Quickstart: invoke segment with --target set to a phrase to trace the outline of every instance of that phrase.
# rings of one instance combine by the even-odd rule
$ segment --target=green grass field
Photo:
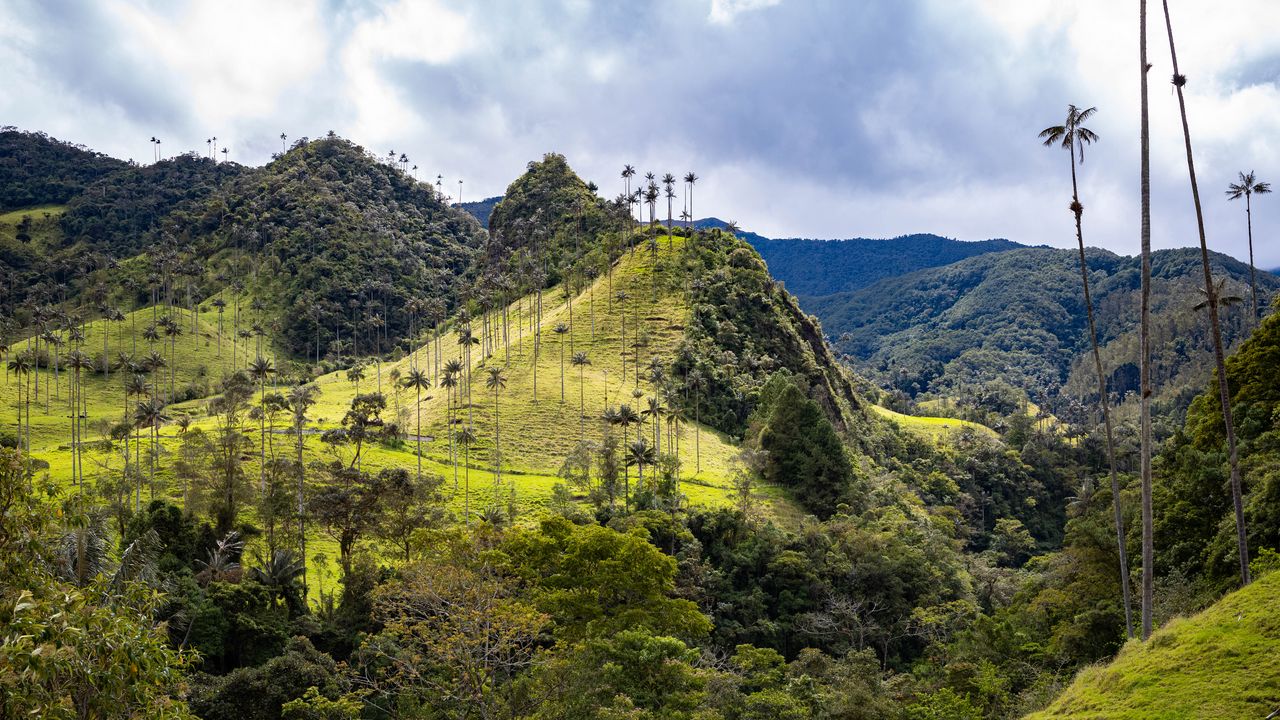
[[[998,435],[994,430],[978,423],[946,417],[938,417],[906,415],[880,406],[872,406],[876,413],[896,424],[900,429],[917,434],[938,442],[949,442],[966,429],[971,430],[979,436],[991,439],[998,439]]]
[[[680,283],[669,266],[683,238],[660,242],[657,298],[653,293],[655,265],[648,251],[623,256],[610,277],[602,277],[568,301],[558,286],[545,291],[534,394],[535,316],[531,297],[514,302],[507,312],[506,341],[473,347],[471,404],[465,404],[465,386],[453,400],[438,385],[424,392],[419,406],[413,392],[393,385],[393,373],[407,374],[415,363],[437,380],[436,367],[463,354],[453,330],[441,336],[438,346],[430,340],[409,358],[367,365],[359,392],[381,389],[388,397],[387,419],[397,419],[411,436],[400,448],[375,448],[368,465],[416,468],[417,429],[420,421],[425,471],[445,477],[452,492],[454,472],[447,421],[452,414],[454,430],[470,422],[477,437],[470,450],[471,497],[451,492],[450,503],[458,510],[486,506],[496,496],[506,503],[513,490],[522,514],[535,516],[547,505],[564,459],[581,440],[599,441],[605,429],[600,417],[606,406],[626,402],[640,410],[654,391],[644,371],[637,381],[635,356],[624,359],[622,336],[625,313],[627,347],[632,350],[637,325],[646,341],[639,350],[642,369],[653,356],[668,361],[681,338],[687,311]],[[193,428],[211,428],[206,406],[221,377],[259,353],[259,339],[239,340],[235,334],[258,321],[246,297],[228,297],[221,318],[209,299],[193,313],[184,309],[146,308],[127,314],[123,322],[91,321],[84,326],[83,350],[91,356],[160,353],[167,365],[147,378],[158,394],[195,397],[169,406],[169,417],[191,416]],[[0,392],[4,430],[17,433],[20,379],[31,393],[32,456],[48,463],[50,479],[64,487],[72,480],[70,379],[64,368],[47,368],[21,378],[6,373]],[[680,490],[692,504],[715,505],[725,502],[735,448],[724,435],[688,421],[676,432],[664,422],[657,433],[666,453],[676,438],[682,465]],[[84,376],[87,404],[85,441],[104,439],[110,424],[118,422],[136,398],[125,398],[125,372]],[[338,425],[357,389],[342,370],[318,378],[319,400],[311,411],[305,452],[314,459],[328,452],[317,434]],[[170,468],[179,443],[179,429],[171,422],[160,431],[159,494],[181,498]],[[90,482],[121,470],[118,442],[114,452],[85,451],[85,473]],[[169,311],[184,329],[177,338],[146,342],[143,329]],[[507,386],[496,396],[485,388],[486,367],[502,366]],[[501,445],[502,484],[494,489],[495,412]],[[293,437],[282,434],[286,419],[277,419],[275,452],[291,452]],[[760,491],[767,505],[788,502],[775,487]],[[576,369],[569,361],[576,350],[587,353],[591,365]],[[459,485],[468,472],[457,448]],[[13,343],[13,353],[31,347],[32,338]],[[653,424],[645,421],[641,429],[652,444]],[[610,298],[620,290],[630,295],[624,304]],[[559,322],[572,328],[563,336],[552,331]],[[264,338],[261,351],[269,357],[277,355]],[[564,355],[563,402],[561,398],[561,351]],[[257,422],[245,428],[257,441]],[[149,443],[143,442],[143,464]]]
[[[1280,590],[1280,572],[1271,572],[1193,617],[1174,620],[1153,634],[1147,644],[1131,640],[1111,663],[1083,669],[1066,691],[1042,712],[1031,715],[1027,720],[1047,720],[1052,718],[1131,720],[1161,718],[1176,719],[1263,718],[1280,708],[1280,615],[1274,601]]]

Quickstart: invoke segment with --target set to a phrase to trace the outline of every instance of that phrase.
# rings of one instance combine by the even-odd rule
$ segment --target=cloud
[[[726,25],[732,22],[735,17],[742,13],[778,5],[782,0],[711,0],[711,7],[708,17],[709,21],[715,24]]]
[[[716,214],[768,235],[822,237],[893,235],[925,231],[971,239],[1000,236],[1024,242],[1072,245],[1066,153],[1041,147],[1035,135],[1060,119],[1068,103],[1099,106],[1093,128],[1102,138],[1079,170],[1087,240],[1126,254],[1137,251],[1137,8],[1104,3],[1030,3],[1019,0],[927,0],[887,3],[656,0],[651,3],[475,0],[260,3],[11,0],[0,5],[0,113],[5,122],[42,130],[124,157],[149,157],[148,136],[161,135],[167,152],[202,147],[216,133],[240,161],[261,163],[279,149],[278,134],[318,136],[331,129],[379,152],[406,152],[426,177],[464,178],[468,197],[500,193],[530,160],[555,150],[612,196],[623,163],[659,173],[699,172],[697,214]],[[1245,257],[1244,212],[1220,193],[1238,170],[1256,169],[1261,178],[1280,182],[1280,34],[1280,4],[1243,0],[1226,12],[1209,4],[1172,0],[1180,60],[1189,78],[1188,106],[1211,246]],[[1150,30],[1154,221],[1157,246],[1195,244],[1185,161],[1159,5],[1151,2]],[[1255,206],[1255,241],[1262,266],[1280,266],[1280,212],[1267,197]]]

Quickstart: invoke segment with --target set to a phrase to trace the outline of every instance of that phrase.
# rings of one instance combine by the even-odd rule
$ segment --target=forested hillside
[[[770,239],[757,236],[747,239],[765,260],[773,276],[786,283],[788,290],[797,295],[807,304],[810,296],[822,296],[858,290],[884,278],[897,277],[920,269],[943,266],[973,256],[1025,247],[1017,243],[1001,239],[965,242],[929,234],[915,234],[886,239],[844,239],[840,240]]]
[[[817,314],[837,350],[853,359],[855,366],[883,385],[914,397],[923,394],[975,397],[997,385],[1025,392],[1036,402],[1053,403],[1061,391],[1082,401],[1097,396],[1090,366],[1083,363],[1089,340],[1079,283],[1078,255],[1074,251],[1028,248],[973,257],[953,264],[882,281],[861,291],[811,299],[808,307]],[[1203,281],[1197,252],[1187,249],[1160,251],[1153,255],[1154,377],[1162,399],[1174,407],[1184,407],[1207,380],[1211,362],[1208,326],[1203,313],[1194,310]],[[1104,363],[1109,370],[1109,388],[1118,398],[1137,391],[1137,314],[1139,283],[1139,260],[1092,249],[1088,255]],[[1225,282],[1224,296],[1248,297],[1249,267],[1225,255],[1214,255],[1214,262]],[[1249,329],[1244,304],[1234,304],[1222,313],[1227,344],[1239,344]],[[1265,273],[1259,276],[1260,291],[1269,299],[1280,289],[1280,279]],[[1064,400],[1052,409],[1060,414],[1072,413],[1071,404]],[[1181,417],[1175,412],[1170,432]]]
[[[58,140],[40,132],[24,132],[10,126],[0,127],[0,213],[42,205],[61,205],[81,193],[93,182],[127,167],[127,163],[90,150],[86,147]]]

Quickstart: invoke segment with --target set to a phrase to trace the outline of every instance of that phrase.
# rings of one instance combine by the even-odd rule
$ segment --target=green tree
[[[402,382],[402,386],[414,389],[416,394],[415,410],[416,430],[417,477],[420,484],[422,480],[422,453],[421,416],[422,412],[421,405],[421,392],[425,389],[430,389],[432,383],[426,372],[413,367]]]
[[[1242,171],[1238,173],[1239,182],[1230,184],[1226,193],[1230,200],[1236,200],[1242,197],[1246,200],[1246,217],[1247,223],[1252,309],[1252,317],[1255,324],[1261,316],[1258,296],[1252,237],[1251,199],[1253,195],[1261,195],[1270,193],[1271,189],[1269,183],[1257,180],[1254,172],[1245,173]]]
[[[264,491],[266,486],[266,470],[267,466],[266,459],[267,435],[265,426],[266,412],[266,403],[265,384],[267,379],[276,372],[271,360],[259,356],[249,365],[248,372],[250,377],[259,385],[260,393],[260,431],[259,438],[260,460],[260,475],[259,492]]]
[[[564,353],[565,337],[570,331],[569,326],[563,323],[557,323],[553,328],[553,332],[558,336],[558,340],[560,352],[560,369],[561,403],[565,403],[564,366]]]
[[[501,477],[500,429],[499,414],[499,392],[505,388],[507,379],[502,373],[502,367],[492,367],[487,370],[486,387],[494,393],[494,430],[495,434],[494,465],[495,488],[500,485]]]
[[[817,404],[792,384],[788,384],[776,400],[768,421],[760,435],[760,448],[768,453],[763,472],[766,481],[792,489],[801,505],[820,518],[831,517],[839,503],[856,500],[850,491],[854,473],[846,451],[830,422]]]
[[[580,375],[580,441],[585,440],[585,398],[584,394],[585,380],[585,370],[591,363],[587,353],[583,351],[577,351],[573,356],[571,360],[571,364],[579,369]]]

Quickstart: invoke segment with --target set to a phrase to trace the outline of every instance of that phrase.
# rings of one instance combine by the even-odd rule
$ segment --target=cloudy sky
[[[529,160],[554,149],[611,197],[620,189],[619,170],[627,162],[644,171],[700,174],[695,209],[774,237],[880,237],[926,231],[964,239],[1004,237],[1027,243],[1071,246],[1068,156],[1039,146],[1037,131],[1062,119],[1067,103],[1100,108],[1092,127],[1102,139],[1087,151],[1081,174],[1087,241],[1131,255],[1138,246],[1137,2],[759,0],[568,0],[160,1],[0,0],[0,123],[39,130],[124,158],[151,159],[150,136],[161,136],[165,153],[204,149],[206,138],[216,135],[235,161],[261,165],[279,148],[279,135],[318,137],[331,129],[377,152],[406,152],[424,175],[464,180],[464,200],[498,194]],[[1271,0],[1171,0],[1212,247],[1246,258],[1244,209],[1222,193],[1240,169],[1280,183],[1280,4]],[[1150,27],[1155,243],[1162,247],[1195,244],[1196,237],[1163,19],[1154,0]],[[1279,192],[1256,203],[1254,240],[1260,265],[1280,267],[1280,196]]]

